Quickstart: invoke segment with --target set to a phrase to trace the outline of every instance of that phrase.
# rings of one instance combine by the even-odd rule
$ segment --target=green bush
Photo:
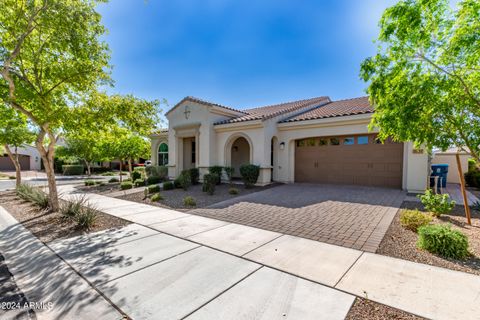
[[[41,190],[37,188],[27,184],[22,184],[16,188],[16,194],[22,199],[26,201],[34,203],[34,204],[43,209],[45,209],[49,207],[48,198],[47,194],[46,194]]]
[[[82,196],[69,201],[64,201],[60,203],[60,212],[63,217],[71,219],[76,217],[81,211],[83,207],[87,205],[86,197]]]
[[[133,187],[133,183],[130,181],[125,181],[120,184],[121,191],[122,190],[132,189]]]
[[[250,188],[254,186],[258,179],[260,171],[260,167],[256,165],[250,164],[246,165],[242,165],[240,168],[240,172],[241,176],[246,188]]]
[[[465,180],[467,186],[472,187],[479,188],[480,186],[480,171],[479,171],[473,170],[475,171],[470,171],[464,174]]]
[[[146,175],[146,171],[145,167],[139,166],[140,167],[135,167],[134,170],[135,171],[140,173],[142,178],[144,178]]]
[[[15,176],[9,176],[8,179],[13,180],[17,179],[16,178]]]
[[[181,181],[180,182],[180,177],[178,177],[172,182],[174,183],[174,187],[177,188],[182,188]]]
[[[469,158],[468,161],[468,172],[472,171],[476,171],[477,169],[476,160],[472,158]]]
[[[141,179],[136,179],[134,182],[135,187],[145,186],[146,182],[145,184],[145,180],[140,178]]]
[[[229,194],[234,195],[238,194],[239,193],[239,189],[235,188],[230,188],[228,191]]]
[[[453,230],[450,226],[442,224],[443,225],[429,225],[423,226],[418,229],[419,238],[417,242],[417,247],[442,256],[446,258],[458,259],[462,259],[469,256],[468,245],[468,239],[466,235],[457,230]]]
[[[221,179],[223,171],[223,167],[221,166],[213,166],[209,168],[209,173],[217,176],[217,179],[216,184],[220,184],[221,183]]]
[[[186,196],[183,200],[184,205],[187,206],[192,206],[190,207],[196,206],[196,199],[190,196]]]
[[[424,195],[419,195],[419,197],[426,210],[430,211],[433,214],[438,217],[442,214],[445,214],[451,212],[455,205],[455,201],[450,201],[450,196],[447,194],[436,194],[430,189],[426,190]]]
[[[150,200],[154,202],[159,202],[157,201],[163,200],[163,198],[160,193],[156,193],[152,195],[150,199]]]
[[[93,180],[85,180],[84,182],[85,186],[93,186],[97,183]]]
[[[132,170],[131,177],[132,181],[140,180],[142,177],[142,176],[141,172],[140,172],[136,170],[134,170],[133,172]]]
[[[104,176],[112,176],[117,175],[113,172],[109,171],[110,172],[105,172],[100,175]]]
[[[106,184],[106,182],[102,182],[104,181],[100,182],[97,184],[100,186],[105,186]]]
[[[228,181],[231,182],[233,174],[235,170],[233,167],[224,167],[224,170],[227,176]]]
[[[202,190],[203,192],[207,192],[209,195],[213,195],[215,191],[215,187],[217,183],[218,179],[218,176],[215,174],[210,174],[212,173],[208,174],[205,174],[203,178],[204,182],[203,180]]]
[[[147,176],[148,177],[152,177],[154,176],[160,178],[160,180],[164,180],[167,178],[168,174],[168,167],[164,166],[147,166],[149,167],[145,167],[145,172]]]
[[[168,181],[166,182],[164,182],[163,185],[163,190],[173,190],[175,187],[173,183],[174,182]]]
[[[190,170],[189,168],[189,173],[192,185],[197,185],[199,182],[199,169],[197,168],[191,168]]]
[[[118,183],[119,181],[119,179],[117,178],[112,178],[107,181],[110,183]]]
[[[180,185],[181,189],[182,187],[186,192],[191,185],[193,183],[191,182],[191,178],[189,170],[186,170],[182,171],[178,178]]]
[[[82,165],[63,165],[62,167],[63,175],[67,176],[76,175],[83,175],[85,171],[84,166]]]
[[[403,227],[412,231],[417,232],[418,228],[425,225],[429,224],[432,220],[432,218],[430,214],[423,213],[418,210],[419,209],[411,210],[405,209],[401,211],[400,216],[400,222]]]
[[[148,193],[150,194],[155,193],[160,191],[160,186],[158,185],[151,185],[147,187]]]
[[[97,217],[97,210],[92,207],[88,205],[87,205],[83,207],[80,211],[74,218],[78,228],[82,230],[90,230],[95,224]]]
[[[159,177],[155,176],[151,176],[147,178],[147,185],[151,185],[160,183],[163,180]]]

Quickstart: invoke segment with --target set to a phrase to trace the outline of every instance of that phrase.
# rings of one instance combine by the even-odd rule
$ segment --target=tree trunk
[[[87,175],[90,176],[91,176],[91,166],[89,161],[84,160],[85,163],[87,168]]]
[[[128,166],[130,177],[132,177],[132,161],[130,157],[128,160]]]
[[[20,165],[18,156],[17,147],[15,147],[15,155],[13,155],[8,145],[4,145],[5,149],[9,157],[13,163],[15,167],[16,173],[16,187],[19,187],[21,183],[21,165]]]
[[[54,168],[54,149],[56,141],[54,135],[50,132],[48,132],[49,138],[49,142],[47,150],[45,149],[44,144],[44,139],[47,132],[42,127],[39,133],[35,142],[37,150],[38,150],[43,161],[45,170],[47,177],[49,193],[48,196],[50,209],[53,211],[59,211],[59,206],[58,193],[56,184]]]
[[[123,180],[122,175],[122,162],[124,161],[120,160],[119,171],[120,169],[120,175],[119,180],[121,184]]]

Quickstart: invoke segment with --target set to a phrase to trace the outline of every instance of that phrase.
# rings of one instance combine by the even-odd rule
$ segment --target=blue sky
[[[107,4],[100,5],[99,10],[103,16],[103,22],[109,31],[106,39],[112,52],[113,76],[115,87],[111,89],[112,93],[132,94],[147,99],[167,99],[170,106],[189,95],[237,108],[243,108],[326,95],[334,99],[350,98],[364,95],[366,85],[359,78],[359,65],[363,59],[375,53],[374,40],[378,32],[378,21],[384,9],[394,2],[377,0],[300,1],[272,0],[245,1],[235,0],[181,0],[177,1],[155,0],[112,0]]]

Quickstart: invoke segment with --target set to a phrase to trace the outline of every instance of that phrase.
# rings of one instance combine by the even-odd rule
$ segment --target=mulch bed
[[[240,196],[259,191],[272,187],[272,185],[261,187],[254,187],[250,189],[246,189],[243,185],[237,185],[231,186],[228,184],[217,185],[214,194],[210,195],[202,191],[202,184],[191,186],[186,192],[182,189],[177,189],[162,191],[160,193],[164,199],[158,202],[152,202],[149,198],[146,199],[143,191],[131,194],[119,196],[118,198],[126,200],[149,204],[161,207],[174,209],[180,211],[186,211],[197,208],[204,208],[219,202],[231,199]],[[183,200],[186,196],[190,196],[196,199],[196,207],[188,207],[183,204]],[[232,187],[238,189],[239,193],[235,195],[228,194],[228,190]]]
[[[25,227],[44,243],[52,241],[56,239],[74,237],[86,233],[90,233],[112,228],[120,228],[131,223],[124,220],[104,213],[98,212],[96,221],[94,227],[87,231],[79,230],[76,226],[75,222],[65,218],[58,212],[51,212],[40,209],[36,206],[17,197],[13,191],[7,192],[0,192],[0,202],[7,211]]]
[[[402,227],[399,220],[400,210],[395,217],[379,247],[376,253],[380,254],[412,261],[474,274],[480,275],[480,213],[472,209],[472,226],[467,225],[463,206],[456,206],[451,213],[438,218],[434,218],[433,223],[450,224],[453,228],[461,231],[467,235],[469,240],[469,245],[472,256],[464,260],[447,259],[417,248],[416,244],[418,237],[416,233]],[[402,204],[402,208],[413,209],[417,208],[424,211],[422,204],[417,202],[406,201]]]
[[[36,319],[35,312],[29,308],[23,308],[28,301],[23,293],[16,284],[13,276],[10,272],[4,258],[0,252],[0,303],[2,306],[0,309],[0,319],[14,319],[18,320],[25,319]]]
[[[356,299],[345,319],[348,320],[358,320],[362,319],[375,320],[389,320],[393,319],[404,320],[410,320],[425,319],[403,311],[365,299],[361,298],[356,298]]]

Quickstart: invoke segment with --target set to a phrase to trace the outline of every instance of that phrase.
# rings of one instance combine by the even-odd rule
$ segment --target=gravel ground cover
[[[345,319],[348,320],[391,320],[419,320],[424,318],[384,305],[366,299],[360,298],[356,298],[355,302],[347,315]]]
[[[66,219],[58,212],[51,212],[40,209],[34,205],[17,197],[14,191],[0,192],[0,204],[25,227],[43,242],[47,243],[56,239],[73,237],[87,232],[78,229],[73,221]],[[88,232],[95,232],[112,228],[120,228],[131,223],[124,220],[104,213],[98,212],[95,224]]]
[[[468,236],[470,250],[472,254],[469,258],[462,260],[447,259],[417,248],[416,243],[419,236],[414,232],[406,229],[401,226],[399,218],[400,214],[400,209],[395,217],[379,247],[376,253],[380,254],[426,264],[479,275],[480,275],[480,213],[472,209],[472,224],[470,227],[466,222],[463,206],[455,206],[452,212],[438,218],[434,218],[433,223],[451,224],[452,228],[462,231]],[[417,202],[406,202],[402,203],[402,208],[424,210],[422,204]]]
[[[237,185],[231,186],[228,184],[217,185],[214,194],[210,195],[202,191],[202,184],[191,186],[186,192],[182,189],[177,189],[162,191],[160,193],[164,199],[157,202],[152,201],[148,198],[145,199],[145,195],[143,191],[131,194],[119,196],[117,198],[168,208],[174,209],[180,211],[188,211],[195,208],[204,208],[219,202],[234,198],[240,196],[263,190],[274,186],[256,187],[249,189],[244,188],[242,185]],[[196,206],[193,207],[184,205],[183,199],[188,196],[193,197],[196,201]],[[239,191],[238,194],[229,194],[229,188],[235,188]]]

